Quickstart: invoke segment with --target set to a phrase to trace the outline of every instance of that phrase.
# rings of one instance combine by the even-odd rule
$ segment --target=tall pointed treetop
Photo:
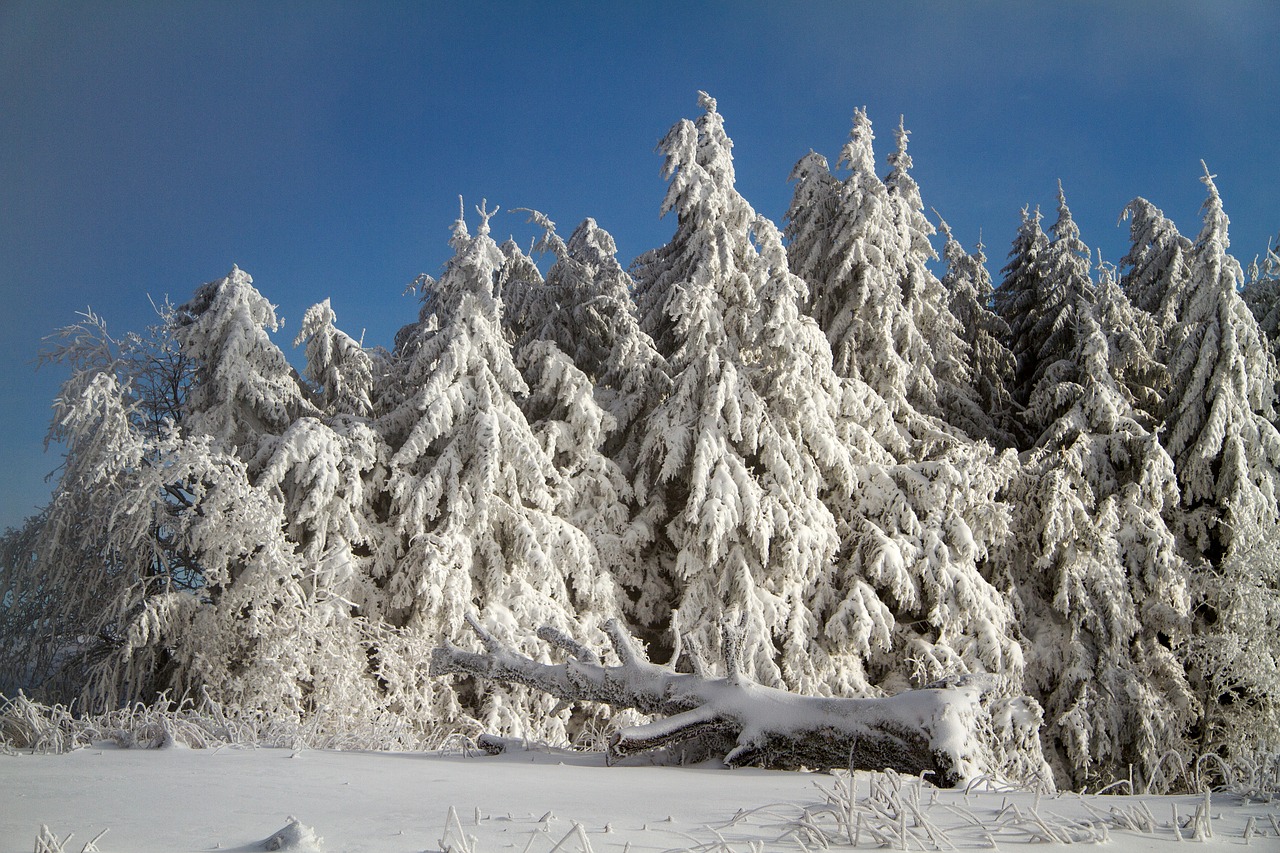
[[[188,302],[178,309],[174,318],[174,334],[184,354],[197,365],[195,380],[189,400],[190,429],[216,437],[226,449],[239,448],[242,458],[251,458],[262,435],[283,433],[297,417],[317,413],[304,397],[296,376],[282,351],[271,341],[268,332],[281,328],[274,307],[254,288],[252,277],[234,265],[228,276],[202,285]]]
[[[1192,249],[1192,242],[1181,235],[1172,221],[1166,218],[1161,210],[1145,198],[1137,197],[1126,206],[1121,217],[1129,221],[1131,247],[1120,263],[1125,270],[1120,284],[1132,302],[1141,309],[1153,315],[1166,334],[1174,328],[1184,304],[1188,278],[1188,264]]]
[[[928,238],[936,233],[934,226],[924,214],[924,206],[918,184],[909,172],[915,163],[907,150],[910,132],[904,126],[904,117],[900,116],[900,122],[895,131],[897,149],[886,158],[892,169],[884,181],[890,193],[899,199],[905,214],[903,220],[909,252],[915,252],[931,260],[937,256]]]
[[[306,310],[294,343],[295,347],[304,344],[307,363],[305,375],[318,392],[321,407],[329,414],[348,414],[366,417],[372,413],[373,361],[360,344],[336,327],[336,314],[328,298]]]
[[[1176,463],[1184,501],[1189,508],[1199,508],[1200,522],[1192,524],[1193,536],[1206,549],[1213,540],[1221,547],[1229,545],[1231,524],[1215,526],[1214,519],[1243,513],[1269,519],[1274,514],[1280,491],[1280,438],[1273,427],[1276,367],[1256,322],[1236,290],[1244,275],[1237,260],[1227,253],[1229,221],[1208,167],[1201,179],[1207,188],[1202,229],[1195,243],[1189,265],[1189,290],[1180,323],[1187,329],[1171,359],[1170,370],[1173,386],[1169,395],[1166,444]]]
[[[874,151],[874,135],[871,122],[865,107],[855,110],[849,139],[843,147],[837,165],[853,171],[869,175],[876,175],[876,165]]]
[[[972,254],[965,251],[944,220],[939,217],[939,229],[946,239],[942,255],[948,267],[941,281],[948,295],[949,309],[959,324],[963,341],[967,346],[972,371],[971,382],[980,404],[977,411],[956,425],[976,439],[986,439],[999,448],[1016,444],[1011,428],[1015,421],[1013,405],[1008,386],[1012,380],[1016,362],[1004,342],[1009,334],[1009,326],[990,309],[993,287],[985,263],[986,259],[980,243]]]
[[[1016,360],[1016,371],[1010,391],[1016,407],[1025,407],[1031,395],[1038,356],[1038,341],[1033,331],[1039,318],[1039,299],[1044,273],[1044,260],[1050,243],[1041,226],[1042,217],[1038,207],[1032,212],[1025,206],[1021,213],[1021,222],[1008,256],[1008,261],[1001,271],[1004,277],[994,294],[994,309],[1010,328],[1009,348]]]
[[[641,508],[638,524],[651,531],[653,556],[671,590],[670,628],[704,650],[717,650],[723,641],[716,623],[727,618],[741,626],[744,672],[764,681],[821,690],[834,679],[808,593],[815,580],[822,577],[836,546],[835,522],[821,499],[823,484],[852,470],[835,425],[837,381],[830,371],[830,354],[814,323],[800,317],[797,306],[805,285],[790,271],[777,227],[756,213],[732,184],[731,147],[712,99],[701,98],[705,114],[695,123],[680,121],[662,142],[670,185],[665,206],[680,213],[672,241],[636,261],[637,289],[646,324],[671,369],[672,391],[649,416],[637,467],[636,492]]]
[[[1251,264],[1242,295],[1271,344],[1273,351],[1280,357],[1280,256],[1277,252],[1280,247],[1280,237],[1277,242],[1268,246],[1265,258],[1260,265],[1256,262]]]

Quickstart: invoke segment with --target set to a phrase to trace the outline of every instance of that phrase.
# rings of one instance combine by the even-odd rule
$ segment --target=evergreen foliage
[[[1188,280],[1187,267],[1192,251],[1192,243],[1178,232],[1176,226],[1150,201],[1139,197],[1127,204],[1122,216],[1130,221],[1131,249],[1120,262],[1127,270],[1120,283],[1136,307],[1153,316],[1161,329],[1168,331],[1177,324],[1183,308]]]
[[[1002,268],[1003,280],[994,293],[994,310],[1010,329],[1007,344],[1016,362],[1014,377],[1009,392],[1018,411],[1023,411],[1029,403],[1039,365],[1039,340],[1034,334],[1043,314],[1039,299],[1044,286],[1044,258],[1048,251],[1049,240],[1041,228],[1041,214],[1038,208],[1032,213],[1024,207],[1020,226],[1009,253],[1007,264]],[[1030,425],[1025,425],[1024,431],[1030,432]]]
[[[1257,325],[1237,289],[1244,276],[1239,264],[1229,253],[1228,220],[1208,169],[1202,179],[1208,190],[1204,208],[1204,224],[1189,259],[1187,293],[1179,321],[1183,329],[1178,347],[1171,355],[1170,370],[1172,385],[1167,402],[1167,447],[1175,462],[1183,500],[1188,544],[1216,564],[1232,544],[1232,529],[1241,522],[1275,518],[1280,477],[1280,437],[1272,423],[1275,415],[1275,363]]]
[[[849,140],[842,150],[838,164],[850,172],[842,181],[828,171],[825,159],[812,154],[801,160],[791,174],[797,185],[787,222],[795,273],[809,285],[805,309],[825,332],[833,353],[835,370],[840,376],[860,380],[900,411],[910,406],[906,390],[913,381],[916,393],[933,398],[933,379],[913,379],[913,357],[920,357],[922,340],[907,307],[902,286],[908,279],[905,238],[910,234],[908,221],[897,222],[900,207],[905,215],[912,213],[910,196],[899,203],[876,173],[872,126],[864,110],[856,110]]]
[[[173,321],[173,338],[195,368],[186,423],[191,432],[209,436],[226,449],[251,460],[263,435],[281,435],[298,417],[320,414],[307,400],[284,354],[270,339],[268,332],[280,330],[274,307],[253,287],[251,276],[234,266],[229,276],[200,286],[190,301],[176,309]]]
[[[911,370],[907,378],[907,397],[916,409],[942,418],[945,423],[962,428],[971,435],[979,434],[988,428],[973,383],[969,348],[962,338],[962,324],[951,311],[948,292],[927,264],[939,258],[930,241],[936,230],[923,213],[924,206],[918,185],[909,173],[914,161],[906,151],[909,134],[902,118],[895,132],[897,148],[887,159],[892,168],[885,179],[899,232],[903,271],[900,287],[910,323],[902,323],[897,333],[897,346],[906,353]]]
[[[294,342],[295,347],[305,343],[306,370],[305,375],[318,399],[318,406],[327,415],[344,414],[369,418],[373,409],[372,399],[374,360],[359,343],[335,326],[336,316],[329,302],[329,298],[307,309]]]
[[[901,121],[885,178],[877,176],[870,117],[859,109],[834,173],[816,152],[797,162],[784,234],[737,191],[731,143],[714,99],[702,93],[698,119],[678,122],[660,142],[672,239],[623,268],[613,238],[590,218],[562,240],[548,216],[531,212],[547,273],[513,240],[495,242],[487,204],[473,233],[460,213],[442,273],[417,279],[418,314],[384,351],[343,333],[327,298],[306,311],[295,341],[306,361],[299,374],[274,342],[276,310],[238,267],[161,312],[156,328],[115,340],[93,313],[52,336],[41,359],[66,371],[49,436],[65,453],[51,504],[0,540],[0,690],[24,689],[98,709],[165,696],[322,730],[401,730],[415,744],[444,729],[568,740],[608,710],[562,707],[527,688],[428,678],[427,654],[472,621],[480,642],[556,667],[624,627],[675,670],[728,675],[817,696],[881,696],[940,680],[996,683],[991,713],[1035,721],[1059,782],[1094,787],[1129,773],[1157,781],[1170,750],[1238,761],[1280,736],[1280,434],[1276,428],[1276,254],[1245,274],[1229,252],[1227,215],[1208,169],[1203,227],[1193,243],[1144,198],[1125,207],[1132,243],[1121,276],[1091,257],[1059,185],[1057,219],[1046,235],[1038,209],[1025,208],[999,286],[993,288],[982,245],[967,253],[941,220],[943,277]]]
[[[1087,309],[1094,299],[1091,272],[1090,251],[1083,243],[1059,183],[1058,196],[1058,218],[1050,230],[1051,238],[1040,261],[1034,307],[1029,316],[1028,340],[1030,344],[1025,369],[1029,392],[1023,415],[1031,436],[1038,443],[1043,431],[1061,412],[1066,402],[1052,390],[1059,380],[1054,374],[1071,369],[1072,355],[1076,348],[1080,313]]]
[[[1130,764],[1150,774],[1152,757],[1164,750],[1180,749],[1195,706],[1181,664],[1168,647],[1171,638],[1187,636],[1188,616],[1187,570],[1163,516],[1177,501],[1172,461],[1154,436],[1139,423],[1115,377],[1111,348],[1098,322],[1098,308],[1081,296],[1078,303],[1075,352],[1046,372],[1036,393],[1052,396],[1059,413],[1028,458],[1016,488],[1017,528],[1024,533],[1008,554],[1022,628],[1028,639],[1027,684],[1046,709],[1045,750],[1060,780],[1074,788],[1123,775]]]
[[[1261,264],[1255,262],[1250,264],[1242,295],[1270,344],[1273,352],[1280,357],[1280,254],[1276,254],[1280,246],[1280,237],[1273,246],[1269,246]]]
[[[1017,442],[1009,427],[1016,423],[1014,405],[1009,390],[1017,362],[1005,344],[1011,333],[1007,324],[992,310],[993,288],[982,244],[978,244],[973,253],[967,253],[953,236],[946,222],[940,219],[939,228],[946,240],[943,253],[947,268],[941,282],[947,292],[950,311],[959,323],[960,334],[971,366],[971,385],[976,396],[976,406],[955,407],[947,420],[964,429],[975,439],[985,439],[998,447],[1013,447]]]
[[[590,624],[616,615],[616,590],[587,534],[555,512],[566,481],[518,404],[530,392],[513,359],[494,289],[507,258],[490,236],[490,212],[482,206],[477,234],[471,235],[461,214],[455,223],[451,243],[456,252],[439,280],[424,282],[428,312],[393,356],[398,372],[416,391],[377,422],[389,445],[385,489],[389,535],[379,542],[373,572],[385,590],[384,618],[426,639],[457,634],[474,609],[492,632],[514,643],[518,640],[517,625],[546,624],[567,631],[580,631],[579,614]],[[477,711],[486,724],[506,730],[564,732],[544,699],[515,688],[491,692]],[[446,709],[453,697],[442,696]]]
[[[1275,635],[1254,635],[1272,619],[1280,594],[1272,578],[1274,560],[1263,543],[1272,543],[1280,491],[1280,436],[1275,427],[1276,364],[1262,333],[1237,289],[1244,276],[1238,262],[1227,253],[1229,221],[1207,166],[1202,180],[1207,189],[1203,226],[1189,257],[1186,301],[1180,316],[1182,328],[1170,365],[1172,386],[1167,405],[1167,447],[1174,460],[1182,499],[1181,524],[1185,547],[1196,562],[1192,583],[1196,616],[1189,667],[1206,713],[1199,730],[1201,747],[1239,755],[1256,719],[1269,731],[1280,689],[1275,662],[1280,659],[1280,644]],[[1224,669],[1222,651],[1250,642],[1253,647]]]
[[[649,417],[636,471],[638,519],[650,536],[655,582],[669,584],[671,630],[679,640],[715,656],[721,645],[719,623],[725,618],[742,625],[744,674],[764,683],[821,691],[830,672],[815,641],[820,626],[808,592],[827,567],[836,548],[835,524],[821,497],[825,475],[849,477],[848,455],[835,434],[834,376],[821,374],[824,353],[815,325],[801,320],[796,307],[805,286],[788,268],[777,227],[756,213],[735,189],[731,147],[714,99],[701,95],[704,112],[697,122],[680,121],[661,143],[669,186],[661,211],[677,213],[676,232],[670,242],[636,262],[637,293],[644,325],[669,367],[673,389]]]
[[[668,394],[671,384],[664,359],[659,355],[651,338],[641,329],[633,296],[634,282],[616,259],[616,245],[611,235],[589,217],[574,230],[567,243],[556,233],[553,221],[534,211],[530,217],[545,231],[537,246],[555,259],[543,284],[528,287],[521,301],[528,328],[516,341],[517,352],[539,340],[554,344],[592,383],[599,401],[615,422],[606,441],[614,458],[628,471],[632,469],[640,440],[638,422]]]

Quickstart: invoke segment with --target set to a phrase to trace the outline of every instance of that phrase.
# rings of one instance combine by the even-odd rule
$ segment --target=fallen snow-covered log
[[[1007,744],[983,743],[997,737],[989,703],[983,700],[992,683],[978,678],[958,679],[950,686],[906,691],[884,698],[849,698],[804,696],[757,684],[737,671],[734,629],[725,628],[726,677],[714,678],[698,673],[683,673],[648,661],[621,625],[611,621],[605,627],[620,665],[604,665],[596,652],[553,628],[543,627],[537,636],[567,652],[571,659],[563,664],[544,664],[506,648],[474,620],[468,620],[486,648],[483,653],[469,652],[449,643],[432,651],[431,675],[463,674],[500,682],[522,684],[568,702],[590,701],[661,717],[648,724],[622,728],[610,736],[608,759],[693,741],[722,756],[728,766],[891,769],[903,774],[924,775],[938,787],[951,787],[975,776],[994,773],[1003,761]],[[1034,754],[1015,762],[1047,780],[1047,772],[1034,735],[1034,720],[1028,747]],[[1001,715],[1004,729],[1018,722],[1006,707]]]

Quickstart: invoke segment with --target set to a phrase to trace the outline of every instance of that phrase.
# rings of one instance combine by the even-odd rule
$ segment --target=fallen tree
[[[608,741],[607,760],[680,744],[694,744],[720,756],[728,766],[754,765],[783,768],[894,770],[901,773],[925,776],[938,787],[950,787],[982,774],[1052,787],[1038,743],[1039,707],[1030,699],[997,695],[995,680],[971,676],[954,679],[948,684],[876,698],[808,697],[757,684],[738,671],[740,636],[734,627],[724,626],[724,677],[710,677],[697,654],[690,656],[693,673],[650,663],[621,625],[612,620],[604,626],[619,664],[606,666],[598,653],[554,628],[542,627],[537,636],[568,654],[570,660],[562,664],[544,664],[504,647],[472,617],[467,620],[483,644],[484,652],[470,652],[448,642],[432,652],[430,675],[462,674],[499,682],[520,684],[549,694],[567,703],[581,701],[603,703],[617,710],[634,709],[659,719],[615,731]]]

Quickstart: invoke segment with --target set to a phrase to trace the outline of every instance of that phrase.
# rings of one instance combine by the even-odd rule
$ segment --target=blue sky
[[[242,266],[287,320],[278,341],[287,350],[306,306],[330,296],[344,330],[388,346],[395,330],[417,314],[404,285],[443,264],[458,200],[542,209],[567,232],[587,215],[615,234],[623,262],[669,238],[674,224],[657,218],[663,190],[655,144],[676,119],[695,116],[698,89],[714,94],[734,142],[739,187],[758,210],[780,221],[789,200],[788,171],[811,148],[834,158],[847,135],[854,108],[868,106],[882,163],[900,114],[905,114],[924,202],[940,210],[966,245],[983,235],[996,274],[1025,204],[1045,206],[1050,222],[1059,177],[1086,241],[1116,262],[1126,249],[1118,212],[1134,195],[1148,196],[1192,236],[1199,229],[1200,158],[1214,170],[1232,222],[1233,250],[1246,264],[1280,229],[1277,165],[1280,161],[1280,4],[1272,2],[966,3],[773,2],[65,3],[0,2],[0,442],[0,528],[17,524],[50,494],[44,477],[59,464],[58,449],[42,452],[50,404],[63,377],[57,368],[34,369],[42,337],[92,306],[119,334],[153,322],[148,297],[184,301],[199,284]],[[523,216],[500,214],[494,232],[531,239]]]

